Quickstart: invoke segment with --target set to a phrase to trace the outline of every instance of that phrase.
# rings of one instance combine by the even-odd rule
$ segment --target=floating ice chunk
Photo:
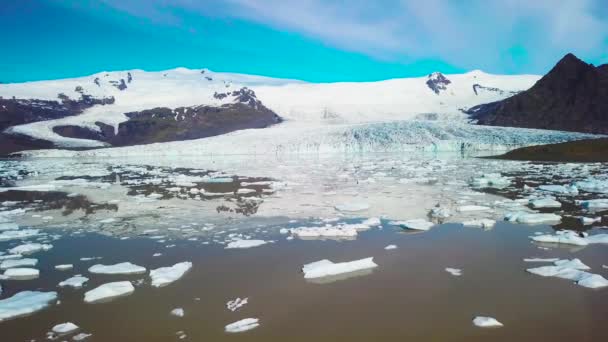
[[[169,313],[173,316],[180,317],[184,317],[185,313],[183,308],[175,308]]]
[[[243,249],[261,246],[267,243],[267,241],[261,240],[257,240],[253,239],[249,240],[240,239],[235,241],[229,242],[225,248],[228,249]]]
[[[494,318],[490,317],[478,316],[473,319],[473,324],[478,327],[484,328],[501,327],[504,325],[498,321]]]
[[[27,255],[36,253],[42,251],[46,251],[50,250],[53,246],[49,244],[31,243],[26,243],[28,244],[23,244],[13,248],[9,250],[9,253],[14,254]]]
[[[69,322],[65,323],[64,323],[56,325],[52,328],[52,331],[57,334],[61,335],[70,334],[78,330],[79,328],[78,326],[73,323]]]
[[[491,219],[473,219],[475,220],[471,220],[463,222],[464,227],[465,226],[478,227],[486,229],[493,228],[496,223],[496,221]]]
[[[526,262],[554,262],[560,260],[556,258],[524,258],[523,261]]]
[[[334,263],[326,259],[304,265],[302,269],[305,279],[310,279],[333,276],[348,273],[370,269],[377,267],[378,265],[373,262],[373,257],[372,257],[362,259],[348,262]]]
[[[598,180],[590,178],[584,181],[578,181],[573,184],[579,188],[579,189],[587,192],[600,193],[608,193],[608,180]]]
[[[3,231],[0,235],[0,242],[19,239],[24,239],[32,237],[38,235],[40,231],[37,229],[24,229],[22,230],[13,230]]]
[[[241,188],[239,189],[238,189],[236,193],[239,194],[248,194],[256,192],[256,190],[255,189]]]
[[[89,280],[87,277],[81,276],[78,275],[67,279],[59,283],[59,287],[71,287],[77,289],[82,288],[85,283]]]
[[[582,225],[592,225],[593,223],[597,223],[602,221],[602,217],[588,218],[590,217],[581,217],[583,216],[579,217],[578,218]]]
[[[310,238],[352,238],[358,235],[358,230],[352,227],[328,226],[323,227],[300,227],[291,229],[291,233],[299,238],[303,239]]]
[[[55,269],[61,271],[65,271],[73,269],[73,265],[71,264],[60,264],[62,265],[57,265],[56,264]]]
[[[563,259],[565,260],[558,260],[554,262],[554,265],[566,268],[570,268],[582,270],[590,270],[591,268],[583,263],[580,259],[576,258],[575,258],[571,260]]]
[[[0,231],[13,230],[18,230],[19,228],[19,227],[16,223],[12,222],[0,222]]]
[[[388,250],[393,250],[399,248],[395,245],[388,245],[383,249]]]
[[[242,298],[236,298],[236,299],[228,301],[226,304],[227,309],[233,312],[237,310],[248,303],[248,298],[240,299]]]
[[[12,280],[26,280],[35,279],[39,277],[39,270],[31,268],[9,268],[3,274],[7,279]]]
[[[29,258],[25,258],[23,259],[10,259],[2,261],[0,265],[0,269],[5,270],[10,268],[21,267],[32,267],[37,265],[38,261],[37,259]]]
[[[507,187],[511,184],[510,178],[504,177],[500,174],[496,173],[491,173],[489,174],[485,174],[480,177],[472,179],[471,186],[478,188],[482,188],[486,187],[495,188],[501,189]]]
[[[577,282],[578,285],[589,288],[600,288],[608,286],[608,280],[603,277],[603,276],[596,274],[589,274],[589,275],[581,279]]]
[[[608,199],[594,199],[590,200],[577,201],[575,202],[583,208],[588,210],[593,211],[608,209]]]
[[[454,276],[460,276],[462,275],[462,271],[461,269],[453,268],[445,268],[445,271],[449,273]]]
[[[524,224],[530,224],[553,223],[557,223],[561,222],[561,216],[555,214],[549,213],[532,213],[521,211],[516,212],[512,212],[505,215],[505,220]]]
[[[546,243],[569,244],[573,245],[584,246],[588,245],[588,241],[583,237],[579,236],[578,232],[570,231],[559,231],[555,234],[539,235],[531,237],[532,240],[538,242]]]
[[[121,274],[125,275],[146,273],[146,268],[141,266],[136,265],[129,262],[124,262],[112,265],[103,265],[99,264],[91,266],[88,270],[90,273],[97,274]]]
[[[370,208],[369,204],[365,203],[351,202],[353,203],[347,203],[336,205],[335,208],[336,210],[346,212],[355,212],[368,210]]]
[[[542,191],[555,193],[571,195],[576,195],[578,194],[578,190],[577,186],[571,185],[541,185],[537,188]]]
[[[465,205],[463,206],[459,206],[457,209],[458,212],[462,212],[481,211],[485,211],[492,210],[492,208],[486,206],[472,205]]]
[[[76,335],[72,338],[74,342],[75,341],[82,341],[86,339],[91,336],[93,335],[91,334],[85,333],[81,333]]]
[[[118,282],[114,282],[108,283],[101,285],[96,288],[85,293],[84,301],[87,303],[94,303],[103,301],[107,301],[117,297],[129,295],[134,292],[134,288],[131,282],[127,281],[120,281]]]
[[[170,267],[163,267],[156,269],[150,271],[150,276],[152,280],[152,286],[156,287],[160,287],[165,286],[176,281],[181,278],[184,274],[192,268],[192,262],[182,262],[174,265]]]
[[[435,225],[431,222],[424,219],[410,219],[412,220],[398,221],[393,221],[389,223],[392,225],[401,226],[401,227],[409,229],[418,230],[424,230],[424,231],[428,230]]]
[[[540,199],[536,199],[530,200],[530,205],[534,208],[560,208],[562,204],[558,201],[555,200],[551,198],[544,198]]]
[[[12,297],[0,300],[0,322],[10,319],[34,313],[45,308],[57,299],[57,292],[22,291],[12,296]]]
[[[381,222],[380,218],[374,217],[372,217],[365,220],[361,223],[361,225],[371,227],[381,226]]]
[[[236,333],[248,331],[258,327],[259,325],[259,319],[255,318],[246,318],[233,323],[229,324],[225,326],[225,332],[230,333]]]

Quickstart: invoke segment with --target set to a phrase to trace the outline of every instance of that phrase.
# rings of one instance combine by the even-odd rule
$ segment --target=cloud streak
[[[563,54],[572,52],[586,59],[598,61],[607,58],[608,38],[608,10],[602,7],[603,0],[511,0],[493,1],[471,0],[456,1],[444,0],[387,0],[383,1],[345,0],[208,0],[204,1],[186,0],[151,0],[143,2],[136,0],[105,0],[106,3],[120,10],[161,23],[179,25],[181,12],[195,13],[206,16],[250,21],[284,31],[294,32],[339,49],[365,54],[380,59],[405,62],[423,59],[439,59],[464,69],[480,68],[495,72],[543,72]]]

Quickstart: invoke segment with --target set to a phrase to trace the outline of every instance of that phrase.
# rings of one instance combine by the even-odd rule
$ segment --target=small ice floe
[[[232,241],[227,244],[225,248],[226,249],[243,249],[257,247],[263,245],[267,243],[267,242],[268,241],[251,239],[251,240],[240,239],[238,240]]]
[[[121,281],[115,282],[108,283],[101,285],[96,288],[85,293],[84,301],[87,303],[94,303],[111,300],[117,297],[125,296],[129,295],[134,292],[135,289],[130,281]]]
[[[24,239],[39,235],[40,231],[37,229],[25,229],[21,230],[12,230],[2,231],[0,234],[0,242],[20,239]]]
[[[83,257],[79,259],[81,260],[79,261],[90,261],[95,260],[102,259],[102,257]]]
[[[62,265],[57,265],[56,264],[55,269],[61,271],[65,271],[73,269],[73,264],[60,264]]]
[[[174,308],[170,313],[170,315],[178,317],[184,317],[185,313],[183,308]]]
[[[59,335],[63,335],[70,334],[78,330],[79,328],[76,324],[69,322],[60,324],[55,325],[52,329],[52,333],[53,332]]]
[[[462,275],[462,271],[461,269],[453,268],[445,268],[445,271],[449,273],[454,276],[460,276]]]
[[[156,257],[162,256],[162,253],[155,253],[151,256]]]
[[[344,212],[355,212],[368,210],[370,208],[369,204],[365,203],[354,202],[350,203],[345,203],[334,206],[336,210]]]
[[[477,178],[473,178],[470,184],[474,187],[479,188],[497,188],[499,189],[507,187],[511,184],[510,178],[504,177],[498,173],[488,173],[490,174],[485,174]]]
[[[19,229],[19,225],[13,222],[0,222],[0,231],[13,230],[17,230]]]
[[[492,210],[492,208],[486,206],[474,205],[462,205],[464,206],[459,206],[457,209],[458,212],[466,212],[481,211],[485,211]]]
[[[192,268],[192,262],[181,262],[169,267],[163,267],[156,269],[150,271],[150,276],[152,280],[152,286],[156,287],[160,287],[168,285],[178,280],[187,272]]]
[[[228,301],[226,304],[227,309],[233,312],[237,310],[248,303],[248,298],[241,299],[240,297],[233,300]]]
[[[259,325],[259,319],[255,318],[246,318],[233,323],[229,324],[225,326],[225,332],[228,333],[236,333],[248,331],[258,327]]]
[[[299,238],[304,239],[329,238],[353,238],[357,236],[358,232],[356,228],[352,227],[345,227],[337,226],[327,225],[323,227],[302,227],[294,228],[290,230],[293,235]]]
[[[582,225],[591,225],[595,223],[598,223],[602,221],[602,217],[595,217],[593,218],[579,216],[578,218]]]
[[[38,278],[40,273],[38,269],[30,268],[9,268],[4,272],[3,276],[10,280],[29,280]]]
[[[97,274],[102,274],[115,275],[120,274],[122,275],[139,274],[145,273],[147,271],[145,267],[140,266],[133,264],[129,262],[125,262],[112,265],[105,265],[99,264],[91,266],[88,270],[90,273]]]
[[[563,205],[559,202],[552,198],[542,198],[540,199],[533,199],[529,201],[530,205],[534,208],[559,208]]]
[[[554,262],[554,266],[545,266],[527,269],[527,272],[545,277],[554,277],[571,280],[581,286],[589,288],[599,288],[608,286],[608,280],[600,275],[587,272],[586,271],[591,269],[578,259],[566,260],[558,260]]]
[[[37,259],[29,258],[25,258],[23,259],[11,259],[5,260],[0,263],[0,269],[5,270],[10,268],[23,267],[32,267],[37,265],[38,261]]]
[[[85,333],[81,333],[76,335],[72,338],[72,340],[77,342],[79,341],[83,341],[93,335],[91,334]]]
[[[505,220],[511,222],[515,222],[525,224],[530,224],[553,223],[557,223],[561,222],[561,216],[555,214],[549,213],[533,213],[521,211],[513,212],[505,214]]]
[[[534,263],[537,262],[541,263],[548,262],[554,262],[560,260],[557,258],[524,258],[523,261],[526,262]]]
[[[424,231],[428,230],[435,225],[434,224],[434,223],[424,219],[410,219],[412,220],[398,221],[393,221],[389,222],[389,224],[402,227],[403,228],[415,230],[424,230]]]
[[[590,200],[576,201],[576,204],[580,205],[581,207],[590,211],[596,211],[608,209],[608,199],[594,199]]]
[[[83,276],[78,275],[67,279],[63,281],[58,284],[59,287],[71,287],[77,289],[82,288],[85,283],[89,280],[88,278]]]
[[[22,291],[8,298],[0,300],[0,322],[14,318],[32,314],[45,308],[57,299],[57,292],[26,291]]]
[[[302,269],[305,279],[310,279],[335,276],[348,273],[372,269],[378,266],[377,264],[373,262],[373,257],[372,257],[362,259],[348,262],[335,263],[326,259],[304,265]]]
[[[477,227],[485,229],[489,229],[495,226],[496,222],[495,220],[489,219],[475,219],[473,220],[465,221],[462,223],[464,226]]]
[[[571,185],[539,185],[538,189],[545,192],[549,192],[568,195],[577,195],[579,192],[577,186]]]
[[[588,245],[589,243],[584,235],[582,237],[578,232],[567,230],[558,231],[554,234],[538,235],[530,237],[533,241],[544,243],[569,244],[571,245],[584,246]]]
[[[392,244],[391,245],[387,245],[387,246],[383,248],[386,250],[393,250],[399,248],[396,245]]]
[[[9,253],[14,254],[27,255],[36,253],[42,251],[46,251],[50,250],[53,246],[49,244],[31,243],[26,243],[13,248],[9,250]]]
[[[503,327],[503,326],[504,325],[494,318],[490,317],[480,316],[478,316],[473,319],[473,324],[478,327],[484,328]]]

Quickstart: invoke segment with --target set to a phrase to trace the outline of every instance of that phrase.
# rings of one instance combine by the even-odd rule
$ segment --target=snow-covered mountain
[[[194,140],[183,144],[199,152],[208,150],[203,147],[208,144],[231,146],[231,151],[248,153],[256,143],[265,145],[265,150],[292,149],[293,145],[313,147],[326,142],[333,146],[328,150],[343,150],[343,139],[358,139],[362,133],[366,140],[354,145],[375,146],[378,142],[383,148],[408,145],[463,146],[462,143],[479,143],[484,146],[517,145],[573,139],[579,136],[543,132],[508,130],[503,131],[499,128],[471,128],[463,111],[476,105],[500,100],[531,87],[541,77],[534,75],[493,75],[478,71],[452,75],[434,73],[426,77],[396,79],[372,82],[309,83],[300,81],[247,75],[178,68],[159,72],[147,72],[140,70],[117,72],[104,72],[81,78],[13,84],[0,84],[0,96],[5,99],[30,99],[58,101],[59,97],[71,99],[91,98],[96,99],[113,99],[107,103],[86,107],[81,113],[56,119],[25,123],[7,128],[5,134],[28,137],[53,143],[56,147],[99,147],[111,145],[113,134],[118,134],[134,116],[126,113],[147,112],[149,118],[159,119],[153,110],[163,110],[163,120],[189,120],[201,113],[200,108],[226,108],[240,102],[238,94],[246,88],[252,91],[254,102],[274,112],[285,121],[281,124],[258,130],[236,132],[212,138]],[[159,141],[154,134],[132,144],[197,138],[201,135],[163,135]],[[121,145],[131,145],[127,138],[134,132],[124,131]],[[544,138],[517,140],[526,135]],[[242,128],[260,128],[268,125],[262,125]],[[186,122],[179,130],[189,127]],[[191,115],[179,115],[190,111]]]

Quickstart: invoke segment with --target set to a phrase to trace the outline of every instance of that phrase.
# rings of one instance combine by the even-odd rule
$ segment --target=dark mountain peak
[[[550,70],[548,74],[543,77],[544,78],[550,77],[551,75],[556,74],[561,78],[568,78],[579,77],[586,72],[592,71],[596,68],[594,66],[583,61],[571,53],[568,53]]]
[[[448,85],[452,82],[441,73],[439,72],[432,72],[434,73],[429,74],[427,78],[428,78],[426,82],[427,86],[434,92],[438,94],[442,91],[446,90]]]

